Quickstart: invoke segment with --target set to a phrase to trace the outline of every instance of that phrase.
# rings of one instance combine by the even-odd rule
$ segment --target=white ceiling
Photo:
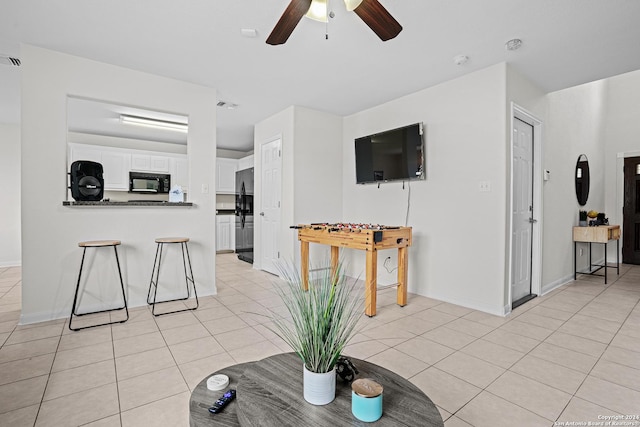
[[[285,45],[269,46],[264,42],[290,0],[117,0],[103,1],[69,0],[0,0],[0,54],[20,57],[20,43],[27,43],[83,57],[216,88],[219,99],[240,105],[234,110],[218,109],[218,147],[245,151],[253,148],[253,124],[291,105],[300,105],[345,116],[499,62],[508,62],[542,89],[549,92],[635,70],[640,69],[640,0],[379,0],[405,28],[397,38],[384,43],[353,13],[346,12],[342,0],[329,0],[336,17],[327,25],[307,19],[301,21]],[[0,122],[19,122],[19,68],[0,64]],[[511,38],[522,38],[523,48],[514,52],[507,51],[503,45]],[[258,38],[241,37],[241,28],[257,29]],[[453,58],[461,53],[471,58],[462,66],[454,65]]]

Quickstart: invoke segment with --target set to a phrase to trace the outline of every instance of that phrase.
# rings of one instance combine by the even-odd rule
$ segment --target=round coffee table
[[[338,378],[336,385],[336,399],[328,405],[315,406],[308,403],[303,399],[302,378],[302,362],[295,353],[286,353],[269,357],[259,361],[236,365],[217,371],[230,377],[230,385],[226,388],[235,388],[237,392],[236,400],[229,404],[221,414],[209,414],[208,409],[216,399],[222,395],[223,391],[212,392],[207,389],[206,382],[207,378],[203,379],[193,391],[190,402],[190,425],[195,426],[316,426],[321,427],[332,426],[408,426],[443,427],[444,423],[435,405],[421,390],[404,378],[386,369],[371,363],[352,358],[353,363],[359,371],[357,378],[371,378],[384,386],[383,401],[383,417],[373,423],[366,423],[358,420],[351,414],[351,385]]]

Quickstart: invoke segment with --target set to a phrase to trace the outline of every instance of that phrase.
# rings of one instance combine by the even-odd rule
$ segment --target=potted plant
[[[329,404],[335,397],[336,370],[335,366],[343,350],[356,331],[356,327],[364,308],[364,302],[360,292],[356,292],[356,280],[348,281],[342,269],[342,263],[338,263],[333,273],[331,267],[315,269],[319,273],[315,278],[309,277],[309,290],[305,291],[302,286],[302,281],[297,269],[290,264],[278,265],[284,283],[276,284],[276,290],[286,306],[290,318],[274,313],[271,317],[274,326],[273,331],[283,339],[298,355],[303,363],[303,381],[304,397],[307,402],[317,405]]]

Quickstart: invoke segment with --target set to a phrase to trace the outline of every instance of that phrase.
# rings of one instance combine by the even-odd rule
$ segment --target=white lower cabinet
[[[235,251],[235,215],[216,215],[216,252],[227,251]]]

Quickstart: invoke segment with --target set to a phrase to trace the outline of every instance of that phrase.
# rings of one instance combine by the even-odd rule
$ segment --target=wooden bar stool
[[[117,240],[102,240],[100,241],[88,241],[78,243],[78,246],[83,248],[83,252],[81,264],[70,317],[69,322],[69,329],[73,331],[117,323],[123,323],[127,321],[129,317],[125,292],[117,250],[117,246],[121,244],[121,241]],[[113,247],[115,255],[122,292],[123,300],[123,306],[116,308],[84,313],[77,313],[77,304],[82,272],[87,248],[100,248],[102,247]],[[126,312],[126,318],[123,320],[109,322],[76,328],[71,327],[74,316],[81,316],[98,313],[122,310],[123,308]]]
[[[185,311],[194,310],[198,308],[199,303],[196,290],[187,243],[190,238],[181,237],[156,238],[157,248],[148,292],[147,303],[152,306],[152,315],[157,316]],[[165,244],[180,244],[181,246],[185,278],[187,293],[186,297],[160,301],[156,301],[160,268],[162,257],[163,248]],[[189,284],[192,285],[196,303],[195,307],[155,314],[155,308],[156,304],[177,301],[183,301],[189,299],[191,295]],[[150,300],[153,287],[153,301]],[[187,270],[187,262],[188,264],[188,273]]]

